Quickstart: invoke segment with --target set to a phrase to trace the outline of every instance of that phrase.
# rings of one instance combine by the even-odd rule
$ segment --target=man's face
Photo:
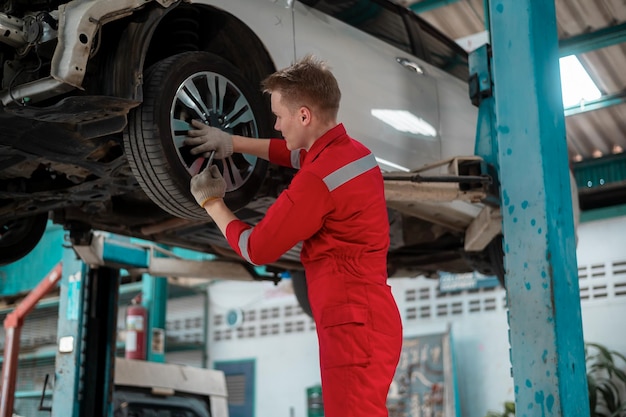
[[[275,91],[271,95],[271,106],[273,114],[276,116],[276,121],[274,126],[275,130],[280,131],[286,142],[287,148],[290,150],[305,148],[306,144],[302,129],[301,117],[298,111],[283,104],[281,92]]]

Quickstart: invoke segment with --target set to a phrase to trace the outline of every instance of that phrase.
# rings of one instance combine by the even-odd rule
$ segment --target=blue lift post
[[[109,416],[113,382],[113,373],[117,312],[117,297],[119,289],[119,272],[110,268],[89,269],[71,250],[65,250],[63,256],[63,274],[59,306],[58,335],[52,407],[52,416],[75,417],[88,415],[96,417],[105,417]]]
[[[165,336],[166,314],[167,303],[165,301],[168,297],[168,285],[166,277],[154,277],[143,273],[142,280],[142,303],[148,312],[148,324],[147,329],[149,330],[146,349],[146,361],[165,363]]]
[[[63,255],[63,274],[59,304],[58,349],[56,356],[55,379],[52,403],[52,417],[80,417],[84,416],[107,417],[111,415],[111,401],[114,385],[114,367],[116,348],[118,297],[120,286],[119,268],[148,268],[150,260],[148,249],[113,239],[103,240],[99,246],[94,235],[74,247],[95,247],[99,249],[89,253],[89,265],[81,260],[73,250],[64,250]],[[144,273],[142,289],[150,316],[153,308],[156,312],[153,321],[164,328],[166,303],[167,295],[167,282],[165,278],[154,278]],[[164,353],[149,355],[146,359],[164,363]]]
[[[54,386],[51,407],[55,415],[78,416],[79,400],[79,383],[81,368],[80,363],[81,359],[80,352],[82,348],[80,334],[83,323],[83,305],[79,301],[84,290],[83,278],[87,272],[84,265],[71,250],[64,250],[62,259],[63,265],[63,272],[60,284],[60,289],[57,349],[55,364]]]
[[[576,243],[568,168],[567,149],[558,60],[559,55],[554,1],[536,0],[489,0],[489,9],[492,49],[492,71],[494,87],[495,128],[497,157],[501,187],[507,295],[512,368],[517,416],[558,416],[577,417],[589,414],[589,409],[576,256]]]

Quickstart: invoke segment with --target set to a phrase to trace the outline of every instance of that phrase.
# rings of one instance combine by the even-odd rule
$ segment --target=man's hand
[[[223,159],[232,155],[233,151],[233,141],[231,135],[217,128],[206,125],[198,120],[193,119],[190,124],[197,129],[188,130],[187,134],[188,138],[184,140],[183,144],[189,146],[194,146],[190,152],[193,155],[202,154],[206,159],[212,151],[216,151],[215,158],[219,159]]]
[[[210,165],[200,173],[192,177],[190,184],[191,188],[191,192],[200,206],[204,208],[205,204],[210,201],[216,199],[224,198],[226,188],[226,184],[217,166],[215,165]]]

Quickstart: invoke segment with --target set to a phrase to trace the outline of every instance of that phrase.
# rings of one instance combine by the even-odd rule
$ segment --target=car
[[[343,92],[339,118],[350,134],[372,150],[386,178],[392,241],[388,258],[390,276],[437,276],[440,270],[455,273],[474,271],[503,276],[500,230],[473,235],[483,241],[468,249],[468,227],[486,208],[497,225],[498,202],[483,160],[474,156],[477,112],[468,95],[468,55],[461,47],[406,8],[388,0],[185,0],[73,0],[1,0],[0,5],[0,56],[2,63],[0,101],[0,264],[6,264],[22,258],[36,245],[50,220],[66,227],[73,243],[87,241],[93,229],[213,254],[218,259],[242,262],[189,192],[189,179],[205,167],[206,159],[192,155],[183,143],[193,118],[232,133],[254,137],[278,137],[267,98],[260,90],[260,82],[268,75],[309,53],[329,63]],[[247,155],[236,154],[217,163],[227,183],[226,203],[243,220],[255,225],[296,172]],[[301,271],[299,244],[274,263],[264,266],[267,275]]]

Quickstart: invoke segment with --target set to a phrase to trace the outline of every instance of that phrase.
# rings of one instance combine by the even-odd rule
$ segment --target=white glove
[[[192,194],[200,206],[204,208],[204,205],[209,201],[220,198],[224,198],[226,188],[226,184],[217,166],[215,165],[210,165],[201,172],[193,177],[192,178],[190,184]]]
[[[211,152],[215,151],[215,158],[220,159],[224,159],[232,155],[233,151],[233,141],[231,135],[217,128],[209,126],[198,120],[193,119],[190,124],[197,129],[188,130],[187,134],[188,138],[184,140],[183,144],[189,146],[194,146],[190,152],[193,155],[202,154],[203,157],[208,158]]]

